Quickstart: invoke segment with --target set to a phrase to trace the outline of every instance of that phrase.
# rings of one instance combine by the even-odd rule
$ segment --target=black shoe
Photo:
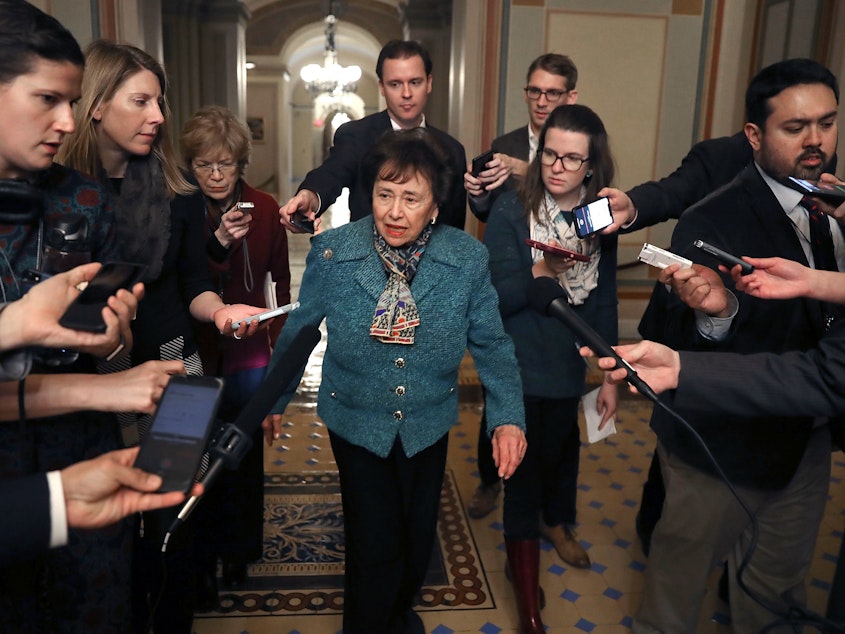
[[[236,588],[244,585],[247,578],[247,564],[243,563],[223,563],[222,570],[222,578],[224,586],[231,588]]]
[[[213,572],[204,574],[198,575],[197,580],[197,600],[196,607],[198,612],[210,612],[218,608],[218,588],[216,576]]]

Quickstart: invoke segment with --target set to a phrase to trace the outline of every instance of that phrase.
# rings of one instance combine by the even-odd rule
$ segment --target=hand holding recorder
[[[222,215],[220,223],[214,234],[218,241],[222,246],[227,248],[236,241],[243,238],[248,234],[252,217],[252,211],[254,208],[254,203],[250,202],[236,202]]]

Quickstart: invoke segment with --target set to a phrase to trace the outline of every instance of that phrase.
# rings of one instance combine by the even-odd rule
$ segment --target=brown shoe
[[[563,561],[576,568],[586,569],[590,567],[591,563],[590,559],[585,550],[578,542],[574,531],[568,528],[559,525],[549,526],[540,521],[540,531],[544,538],[545,538],[553,544],[558,554]]]
[[[491,485],[480,484],[475,491],[467,508],[467,512],[470,517],[474,519],[480,519],[486,517],[495,507],[502,486],[499,481]]]

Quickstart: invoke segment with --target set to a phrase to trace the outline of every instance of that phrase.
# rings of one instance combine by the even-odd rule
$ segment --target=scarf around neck
[[[590,256],[590,262],[577,261],[575,265],[557,276],[558,283],[565,289],[570,304],[579,305],[584,303],[592,290],[596,288],[598,283],[598,266],[601,254],[600,239],[596,236],[582,239],[578,237],[575,231],[571,212],[564,212],[547,190],[537,218],[532,214],[530,224],[530,233],[532,238],[541,242],[548,243],[553,239],[566,249]],[[535,264],[543,258],[543,252],[532,248],[532,260]],[[582,186],[582,203],[584,190]]]
[[[374,314],[370,334],[383,343],[414,344],[415,329],[420,323],[418,309],[409,287],[418,269],[420,260],[425,250],[433,228],[429,223],[414,241],[402,247],[391,247],[374,227],[374,246],[381,260],[388,277],[385,287],[380,296]]]
[[[128,261],[142,263],[147,267],[142,281],[149,282],[156,280],[161,273],[171,234],[171,210],[167,187],[160,164],[154,156],[130,158],[123,180],[118,189],[111,183],[116,232],[123,257]]]

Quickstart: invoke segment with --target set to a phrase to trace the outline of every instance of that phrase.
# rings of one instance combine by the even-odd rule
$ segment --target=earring
[[[432,225],[435,225],[437,217],[435,216],[434,215],[430,221],[431,226]]]
[[[587,179],[591,178],[593,174],[592,170],[587,170],[587,171],[585,174],[585,179]]]

